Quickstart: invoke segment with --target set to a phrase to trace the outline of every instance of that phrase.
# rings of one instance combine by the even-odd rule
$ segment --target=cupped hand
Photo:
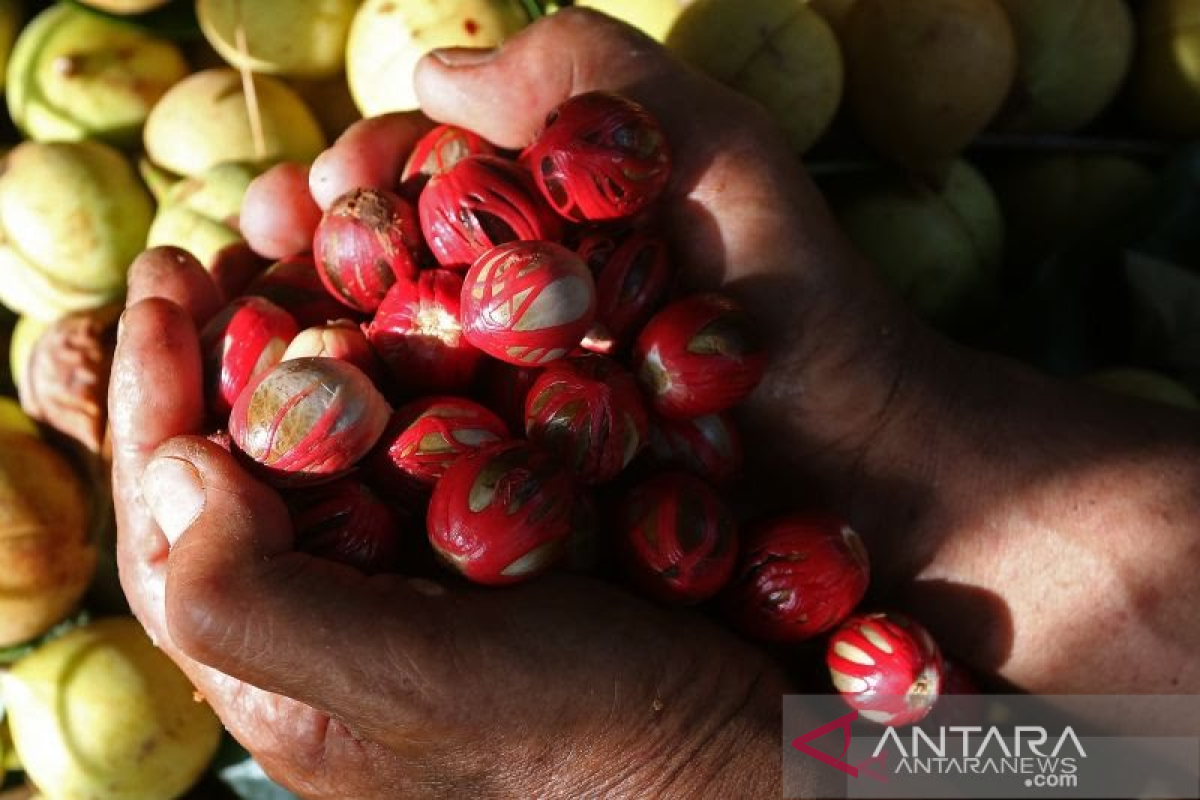
[[[192,260],[136,265],[130,276],[131,304],[122,321],[110,395],[121,578],[133,608],[159,645],[181,665],[230,729],[275,778],[306,797],[365,797],[476,793],[527,796],[775,791],[779,778],[778,730],[783,677],[768,657],[690,612],[658,609],[608,585],[578,577],[554,576],[504,591],[471,590],[396,576],[366,577],[352,569],[292,551],[291,525],[279,496],[246,473],[227,452],[200,437],[204,415],[197,327],[215,309],[215,290]],[[418,86],[430,117],[471,127],[504,147],[527,143],[547,110],[573,93],[595,88],[619,89],[646,103],[664,122],[677,152],[670,225],[694,284],[724,285],[741,296],[774,332],[823,323],[876,302],[826,265],[835,243],[813,189],[755,107],[675,64],[653,43],[598,15],[571,11],[537,23],[489,59],[461,51],[427,58],[417,71]],[[429,123],[410,114],[361,122],[320,159],[308,177],[319,206],[355,185],[391,185],[410,145]],[[302,245],[314,222],[313,207],[294,195],[300,173],[285,168],[263,178],[247,200],[244,222],[255,244],[277,256]],[[823,352],[776,369],[818,375],[848,353]]]

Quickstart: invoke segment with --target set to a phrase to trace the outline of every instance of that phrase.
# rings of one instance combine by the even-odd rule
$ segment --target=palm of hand
[[[345,797],[471,789],[512,793],[557,787],[564,793],[671,779],[671,769],[696,756],[748,707],[779,695],[781,680],[764,656],[692,614],[657,610],[612,587],[560,575],[501,593],[453,590],[395,577],[364,578],[351,570],[290,552],[290,527],[278,496],[247,477],[226,453],[198,438],[203,419],[196,325],[217,306],[211,283],[182,267],[175,271],[133,270],[111,392],[122,580],[135,611],[159,644],[185,669],[234,734],[260,759],[267,771],[304,795]],[[599,88],[623,91],[644,102],[659,116],[676,146],[666,222],[693,286],[732,286],[773,330],[791,330],[793,317],[848,293],[861,277],[795,268],[808,254],[839,251],[813,189],[754,107],[670,62],[652,43],[613,23],[583,12],[549,18],[512,42],[490,63],[458,71],[428,58],[417,74],[430,117],[473,128],[501,146],[520,147],[530,139],[548,110],[571,94]],[[323,205],[354,185],[387,186],[394,180],[407,149],[426,124],[412,116],[393,116],[361,124],[318,160],[311,173],[313,196]],[[204,486],[205,505],[171,548],[143,496],[143,471],[152,460],[191,464]],[[296,189],[295,173],[265,180],[247,197],[244,226],[264,241],[300,241],[288,229],[312,230],[313,214],[283,195]],[[611,771],[612,758],[634,754],[658,775],[649,778]],[[775,381],[790,379],[786,361]],[[797,227],[806,215],[818,224]]]

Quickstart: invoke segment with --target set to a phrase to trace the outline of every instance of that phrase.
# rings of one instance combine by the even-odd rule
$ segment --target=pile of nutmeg
[[[311,255],[284,260],[265,272],[201,331],[208,407],[222,438],[253,472],[279,489],[291,509],[299,548],[373,572],[404,571],[410,553],[421,549],[472,582],[496,586],[526,581],[557,565],[579,570],[613,567],[613,574],[661,603],[712,605],[744,635],[768,642],[798,642],[839,628],[830,641],[829,662],[835,685],[871,718],[896,725],[920,719],[931,709],[942,684],[942,659],[927,632],[899,614],[850,616],[868,588],[868,560],[859,536],[833,514],[794,514],[758,523],[742,531],[720,488],[741,469],[742,445],[730,411],[753,391],[767,369],[767,356],[743,308],[724,294],[675,295],[671,260],[654,215],[671,177],[668,145],[657,122],[640,105],[612,93],[588,93],[569,99],[551,113],[537,138],[514,159],[470,131],[440,125],[419,140],[395,188],[357,188],[333,202],[316,229]],[[612,513],[598,513],[597,490]]]

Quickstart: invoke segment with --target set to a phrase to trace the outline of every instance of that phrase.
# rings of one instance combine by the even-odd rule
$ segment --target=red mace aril
[[[447,171],[459,162],[471,155],[493,155],[497,152],[493,145],[474,132],[453,125],[441,124],[436,126],[418,140],[407,160],[400,177],[401,192],[407,196],[416,197],[429,178]]]
[[[562,232],[562,223],[540,196],[527,172],[519,164],[496,156],[478,155],[464,158],[446,172],[433,176],[421,193],[418,203],[421,228],[430,250],[442,266],[465,270],[482,255],[495,246],[512,241],[558,241]]]
[[[859,536],[845,523],[831,514],[789,514],[756,526],[745,539],[738,569],[726,595],[726,608],[736,628],[750,637],[769,642],[796,642],[810,638],[833,628],[848,617],[864,596],[869,583],[869,568],[866,550]]]
[[[589,92],[569,99],[550,112],[540,133],[522,155],[542,193],[560,215],[575,222],[612,220],[632,217],[646,209],[660,197],[669,178],[670,162],[668,146],[659,124],[645,108],[629,99],[609,92]]]
[[[633,355],[635,371],[655,410],[666,417],[685,418],[715,413],[731,408],[746,398],[762,380],[767,364],[767,355],[757,339],[749,320],[740,305],[720,294],[710,293],[688,297],[673,303],[654,316],[638,336]]]
[[[398,521],[389,509],[368,487],[353,479],[345,478],[329,484],[286,493],[284,498],[290,514],[295,534],[295,549],[354,567],[367,574],[387,573],[397,570],[401,550]]]
[[[300,327],[307,328],[323,324],[346,316],[348,311],[345,306],[333,299],[322,282],[313,259],[309,254],[288,257],[275,263],[253,281],[246,291],[248,295],[264,297],[290,313]]]
[[[410,203],[395,193],[378,189],[357,188],[339,197],[324,214],[314,234],[313,249],[319,276],[330,293],[346,306],[364,313],[374,312],[396,279],[416,275],[421,240],[416,216]]]
[[[430,542],[439,556],[454,569],[476,583],[502,585],[526,580],[550,568],[562,553],[572,531],[576,493],[572,479],[549,454],[519,441],[491,445],[456,460],[434,488],[426,520]]]
[[[595,499],[589,491],[583,489],[577,493],[573,512],[572,531],[565,545],[560,567],[570,572],[583,573],[592,573],[598,570],[604,562],[607,554],[605,550],[607,539],[602,536],[600,521]]]
[[[900,726],[919,722],[932,710],[942,691],[943,663],[939,650],[931,635],[919,624],[904,615],[889,612],[857,615],[845,621],[832,635],[828,643],[826,659],[833,682],[845,701],[865,718],[883,725]]]
[[[658,464],[686,470],[713,482],[722,483],[731,479],[740,473],[743,465],[743,446],[740,431],[730,413],[719,413],[686,419],[675,419],[659,416],[651,420],[650,453]]]
[[[388,292],[365,332],[371,346],[390,372],[403,386],[422,393],[462,392],[470,385],[485,354],[466,339],[460,319],[460,308],[463,280],[459,274],[443,269],[422,270],[415,278],[400,279]]]
[[[733,515],[716,491],[699,478],[685,473],[661,473],[634,487],[622,504],[618,516],[617,531],[628,572],[640,589],[658,600],[674,604],[694,604],[714,596],[727,584],[734,571],[737,552],[737,533]]]
[[[284,353],[282,360],[306,357],[324,357],[340,359],[356,366],[378,385],[380,374],[378,361],[363,331],[353,321],[342,319],[302,330],[291,342]]]
[[[648,419],[638,387],[631,374],[613,360],[596,354],[565,358],[545,369],[533,385],[526,399],[525,428],[530,441],[552,452],[586,484],[599,484],[612,480],[632,461],[646,443],[648,436]]]
[[[406,496],[430,491],[455,460],[482,447],[511,439],[508,428],[495,414],[479,404],[464,398],[445,396],[424,398],[403,406],[394,413],[375,449],[363,464],[368,481],[388,492]]]
[[[587,235],[576,249],[592,271],[596,281],[597,301],[596,323],[583,342],[584,347],[597,352],[610,353],[628,345],[665,299],[671,283],[672,271],[665,242],[658,237],[645,232],[634,232],[621,236],[600,232]]]
[[[542,366],[562,357],[575,348],[594,321],[596,300],[593,278],[581,259],[574,252],[554,243],[521,241],[498,246],[480,257],[466,274],[462,294],[461,319],[468,341],[495,358],[521,366]]]
[[[246,385],[254,378],[280,361],[289,343],[298,332],[298,327],[291,315],[271,302],[260,297],[249,296],[236,299],[206,324],[200,335],[200,346],[205,359],[206,398],[211,412],[220,418],[228,415],[234,403]]]
[[[521,367],[494,359],[486,359],[480,370],[477,392],[475,396],[496,413],[508,426],[510,430],[519,431],[524,430],[525,420],[525,401],[530,389],[541,373],[541,368]]]
[[[387,424],[391,411],[385,399],[363,372],[347,362],[329,358],[302,358],[282,362],[257,378],[239,396],[230,417],[229,430],[235,445],[261,467],[260,472],[273,484],[281,487],[308,485],[329,481],[348,472],[376,443]]]

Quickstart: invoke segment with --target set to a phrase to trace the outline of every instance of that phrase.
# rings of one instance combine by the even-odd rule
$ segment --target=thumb
[[[538,20],[495,51],[452,49],[434,51],[417,64],[414,84],[424,112],[435,120],[471,129],[504,148],[522,148],[532,141],[548,112],[571,95],[598,89],[618,91],[650,107],[669,130],[673,120],[688,109],[687,97],[710,93],[713,85],[672,57],[665,49],[637,30],[595,11],[570,7]]]
[[[278,494],[249,475],[226,450],[200,437],[176,437],[158,449],[142,475],[142,492],[151,511],[171,546],[166,579],[166,627],[174,645],[191,658],[264,690],[284,694],[367,729],[380,712],[381,695],[407,700],[437,673],[435,646],[447,599],[435,584],[366,577],[354,569],[292,550],[293,533],[287,510]],[[409,701],[399,705],[414,714],[423,704]],[[398,711],[389,707],[390,727],[394,729]],[[390,654],[385,666],[380,657]]]

